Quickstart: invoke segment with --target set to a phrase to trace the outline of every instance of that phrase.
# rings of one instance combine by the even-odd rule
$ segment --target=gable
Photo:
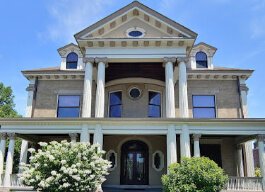
[[[162,33],[166,33],[169,36],[190,38],[194,40],[197,36],[197,34],[189,29],[170,19],[136,1],[135,1],[121,9],[107,17],[76,34],[75,37],[78,40],[93,38],[99,38],[116,29],[127,23],[135,18],[144,21],[155,28],[157,30],[162,31]],[[136,25],[131,27],[137,27]]]

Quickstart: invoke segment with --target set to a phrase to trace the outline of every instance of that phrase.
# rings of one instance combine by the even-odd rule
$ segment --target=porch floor
[[[106,192],[162,192],[162,189],[159,189],[155,188],[157,189],[152,188],[148,189],[125,189],[109,188],[104,188],[103,186],[103,191]]]

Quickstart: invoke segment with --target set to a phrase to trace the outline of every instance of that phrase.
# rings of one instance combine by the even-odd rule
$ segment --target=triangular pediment
[[[146,32],[146,37],[177,37],[177,38],[181,37],[194,39],[198,36],[196,33],[178,23],[166,17],[146,6],[142,4],[137,1],[135,1],[103,19],[96,23],[83,30],[75,35],[75,37],[77,40],[96,38],[126,38],[125,31],[129,28],[136,27],[143,28]]]
[[[163,31],[158,29],[146,22],[141,20],[138,18],[134,18],[129,21],[119,26],[113,30],[111,31],[105,32],[107,33],[102,36],[104,38],[126,38],[128,37],[127,33],[128,29],[141,29],[143,30],[145,35],[143,36],[146,38],[150,38],[167,37],[171,37],[175,35],[173,34],[169,34]]]

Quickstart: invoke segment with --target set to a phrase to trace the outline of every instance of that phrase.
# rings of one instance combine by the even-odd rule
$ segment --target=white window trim
[[[163,152],[159,150],[156,150],[152,155],[152,165],[153,169],[159,172],[160,171],[162,171],[165,166],[165,161]],[[155,165],[155,155],[158,153],[161,159],[161,163],[159,168],[157,169]]]

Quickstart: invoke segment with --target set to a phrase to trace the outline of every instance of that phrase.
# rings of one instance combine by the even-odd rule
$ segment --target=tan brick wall
[[[216,97],[216,110],[217,118],[239,118],[241,113],[239,96],[237,85],[237,81],[229,80],[222,81],[210,80],[212,81],[206,80],[190,80],[192,81],[188,81],[188,93],[189,113],[191,118],[192,116],[192,95],[215,95]]]
[[[188,82],[188,97],[190,118],[192,115],[192,95],[216,95],[216,104],[217,118],[239,118],[241,113],[238,90],[236,81],[229,80],[223,81],[210,81],[202,80],[198,81],[192,80]],[[162,116],[165,117],[165,94],[163,86],[152,84],[127,84],[125,83],[106,87],[105,102],[105,116],[108,117],[109,92],[120,90],[122,91],[123,113],[123,117],[148,117],[148,90],[154,90],[162,93]],[[60,80],[55,80],[47,81],[39,80],[36,102],[34,113],[34,117],[56,117],[57,109],[57,96],[60,94],[81,94],[81,103],[82,105],[83,85],[83,81],[81,80],[64,81]],[[128,93],[129,89],[134,86],[138,86],[142,91],[142,95],[141,98],[137,100],[133,100],[129,98]],[[179,117],[179,99],[178,83],[175,84],[175,97],[176,117]],[[94,117],[95,109],[96,83],[93,81],[92,92],[92,117]]]
[[[37,93],[36,98],[36,102],[33,114],[34,117],[56,117],[57,115],[57,105],[58,95],[62,94],[77,95],[81,95],[81,104],[82,104],[83,82],[84,81],[74,80],[69,80],[64,81],[60,80],[51,80],[47,81],[41,80],[38,83]]]
[[[115,91],[122,91],[122,117],[132,117],[130,118],[136,117],[134,118],[143,117],[148,117],[148,91],[152,91],[154,90],[160,92],[162,97],[161,99],[163,100],[164,91],[164,87],[158,86],[159,85],[143,84],[119,84],[121,85],[117,85],[111,86],[106,88],[106,93],[105,98],[106,96],[105,109],[105,116],[108,116],[109,97],[109,93]],[[142,92],[142,94],[140,98],[136,100],[130,98],[129,93],[128,95],[129,90],[133,87],[138,87]],[[163,114],[165,109],[162,106],[162,112]]]

